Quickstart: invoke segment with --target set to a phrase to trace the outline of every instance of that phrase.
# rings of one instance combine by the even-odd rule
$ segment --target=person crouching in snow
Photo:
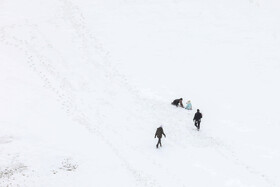
[[[160,128],[157,128],[155,135],[154,139],[155,138],[157,137],[158,138],[158,142],[156,146],[157,149],[159,145],[162,146],[161,141],[162,135],[164,135],[166,139],[166,136],[163,130],[162,126],[158,127]]]
[[[180,107],[184,108],[183,103],[182,104],[183,99],[181,98],[179,99],[175,99],[171,104],[176,106],[177,108],[179,105],[180,103]]]
[[[190,99],[186,104],[186,109],[188,110],[192,110],[192,105]]]

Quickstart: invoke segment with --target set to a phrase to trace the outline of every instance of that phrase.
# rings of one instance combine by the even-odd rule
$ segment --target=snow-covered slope
[[[0,1],[0,152],[0,186],[178,186],[280,186],[280,181],[278,177],[280,161],[279,140],[280,122],[278,116],[279,97],[280,91],[277,84],[280,77],[280,50],[279,2],[272,0],[231,1],[151,0],[146,1],[134,0],[82,0],[22,0]],[[194,108],[200,108],[204,115],[201,132],[196,132],[192,120],[194,112],[170,106],[171,100],[180,97],[192,100]],[[156,139],[153,138],[156,128],[162,124],[168,138],[163,139],[163,148],[155,149]]]

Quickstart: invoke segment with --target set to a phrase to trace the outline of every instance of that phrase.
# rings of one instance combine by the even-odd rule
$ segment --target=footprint
[[[13,141],[13,137],[11,136],[2,136],[4,137],[0,137],[0,144],[4,144],[9,143]]]

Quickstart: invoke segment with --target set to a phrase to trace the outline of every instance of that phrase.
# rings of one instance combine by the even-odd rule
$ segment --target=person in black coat
[[[163,130],[162,126],[158,127],[160,128],[157,128],[155,135],[154,139],[155,138],[158,137],[158,142],[156,146],[158,149],[158,145],[162,146],[161,141],[162,135],[164,135],[166,139],[166,136]]]
[[[200,128],[200,126],[202,116],[202,114],[201,114],[199,109],[197,109],[197,111],[194,116],[193,120],[195,124],[194,124],[197,128],[198,132]]]
[[[183,109],[184,107],[182,102],[183,100],[181,97],[180,99],[176,99],[170,104],[177,106],[178,108],[179,104],[180,104],[180,105]]]

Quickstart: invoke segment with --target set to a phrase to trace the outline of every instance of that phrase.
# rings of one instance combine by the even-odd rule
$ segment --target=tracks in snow
[[[17,49],[24,54],[27,66],[40,78],[45,88],[52,92],[56,97],[57,101],[61,104],[62,109],[67,113],[70,118],[87,129],[91,133],[101,138],[106,145],[110,147],[114,154],[118,157],[122,164],[131,175],[135,178],[136,182],[139,186],[160,186],[152,177],[147,175],[143,172],[135,168],[129,163],[116,146],[114,146],[108,138],[104,136],[96,124],[102,124],[102,121],[98,121],[94,122],[90,121],[86,114],[79,108],[79,106],[75,100],[78,100],[73,91],[71,84],[71,82],[61,75],[56,69],[54,65],[56,62],[53,61],[36,48],[36,44],[31,41],[35,38],[40,41],[42,46],[52,52],[57,53],[45,36],[40,31],[37,24],[27,24],[6,26],[5,28],[1,28],[0,33],[0,41],[6,45]],[[83,52],[84,54],[83,61],[88,64],[94,63],[98,67],[103,68],[98,61],[106,62],[108,53],[102,47],[86,28],[83,22],[83,17],[78,8],[69,1],[63,0],[65,15],[64,19],[69,19],[70,22],[82,45]],[[25,31],[27,36],[22,37],[12,33],[18,29],[21,31]],[[92,46],[98,53],[101,58],[93,57],[90,52]],[[63,57],[59,59],[63,61]],[[106,74],[106,67],[104,69]]]

